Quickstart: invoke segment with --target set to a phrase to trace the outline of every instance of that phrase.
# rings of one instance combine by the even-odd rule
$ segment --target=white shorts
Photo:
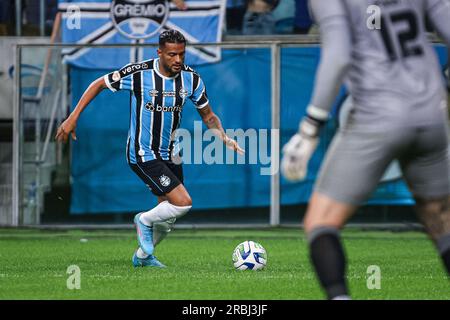
[[[450,177],[448,143],[448,124],[443,121],[435,126],[423,127],[400,127],[389,130],[385,128],[368,130],[362,126],[358,128],[351,126],[338,131],[333,140],[322,165],[315,186],[315,191],[344,203],[359,205],[368,199],[376,187],[386,169],[393,160],[398,159],[404,177],[414,197],[429,199],[450,195]]]

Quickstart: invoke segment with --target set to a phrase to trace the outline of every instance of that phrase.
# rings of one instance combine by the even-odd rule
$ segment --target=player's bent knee
[[[173,198],[169,198],[168,201],[171,204],[177,206],[184,207],[188,206],[192,206],[192,201],[189,195],[185,196],[184,196]]]
[[[178,198],[176,202],[170,202],[174,205],[182,207],[187,207],[187,206],[191,207],[192,205],[192,200],[188,194],[187,196],[183,196],[183,197],[179,199]]]
[[[314,230],[318,228],[327,227],[331,228],[340,229],[342,228],[343,224],[338,221],[328,220],[313,219],[309,219],[305,218],[303,225],[304,227],[304,231],[308,234],[310,234],[312,230]]]
[[[356,206],[351,205],[339,202],[327,196],[317,193],[313,193],[306,215],[303,222],[305,232],[309,233],[312,230],[318,227],[327,226],[339,229],[341,229],[347,220],[356,210]]]
[[[189,194],[183,186],[184,185],[180,185],[174,189],[166,195],[167,200],[172,204],[178,206],[192,206],[192,200]]]
[[[185,206],[192,206],[192,200],[190,196],[189,196],[187,198],[186,196],[186,200],[185,198],[183,204]]]

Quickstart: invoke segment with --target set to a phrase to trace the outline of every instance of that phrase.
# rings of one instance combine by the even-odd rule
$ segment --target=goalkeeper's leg
[[[392,136],[380,130],[367,132],[362,128],[355,128],[351,127],[339,131],[333,139],[321,167],[308,208],[304,222],[304,226],[308,237],[311,260],[321,284],[327,293],[329,300],[341,297],[347,298],[349,293],[345,277],[346,265],[345,253],[341,241],[339,231],[356,210],[358,205],[364,202],[376,186],[379,180],[393,158],[394,149],[386,139]],[[395,139],[391,144],[396,145]],[[399,139],[403,137],[399,134]]]
[[[416,201],[416,211],[419,218],[426,230],[436,247],[450,276],[450,185],[449,180],[450,172],[450,168],[448,160],[448,127],[444,120],[442,123],[427,127],[422,128],[412,151],[400,159],[403,175]]]
[[[356,210],[356,206],[343,203],[317,192],[313,192],[304,221],[304,227],[307,235],[310,252],[310,258],[321,285],[326,292],[328,299],[349,299],[349,291],[345,277],[346,269],[346,259],[345,254],[340,237],[340,230],[344,225],[347,220]]]
[[[449,275],[450,275],[450,196],[446,196],[436,199],[425,199],[416,197],[416,211],[419,218],[426,230],[429,236],[434,243],[440,255]]]

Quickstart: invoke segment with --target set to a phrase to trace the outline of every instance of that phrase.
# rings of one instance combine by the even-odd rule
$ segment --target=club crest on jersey
[[[181,88],[179,92],[180,97],[184,99],[185,98],[188,96],[188,91],[183,88]]]
[[[148,38],[154,35],[164,26],[169,14],[169,5],[167,0],[112,0],[110,15],[115,27],[121,34],[129,38],[138,39]]]
[[[165,187],[169,186],[171,182],[171,179],[167,176],[163,174],[159,178],[159,180],[162,186]]]
[[[120,72],[118,71],[114,71],[112,75],[112,80],[115,81],[115,82],[120,80],[121,76],[120,77]]]
[[[156,97],[158,95],[159,91],[155,89],[153,89],[149,91],[149,95],[152,97]]]

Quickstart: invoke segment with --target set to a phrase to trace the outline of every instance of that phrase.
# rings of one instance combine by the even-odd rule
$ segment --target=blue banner
[[[144,184],[127,166],[125,149],[129,119],[129,94],[125,92],[113,93],[105,90],[92,102],[79,119],[77,130],[78,140],[72,144],[72,191],[71,214],[93,213],[135,212],[151,208],[157,200]],[[222,121],[224,128],[261,131],[271,129],[271,108],[270,51],[266,49],[248,49],[244,50],[224,50],[220,63],[200,65],[196,68],[202,77],[207,88],[212,108]],[[261,174],[261,169],[267,168],[268,164],[261,161],[255,164],[250,163],[249,155],[252,144],[247,139],[245,164],[190,164],[184,164],[185,185],[193,200],[193,209],[227,208],[269,206],[270,202],[270,176]],[[314,78],[320,55],[320,47],[305,48],[283,48],[281,56],[281,146],[297,131],[299,119],[305,112],[314,84]],[[308,202],[316,176],[324,155],[343,115],[347,93],[343,87],[336,101],[332,117],[321,134],[320,143],[310,163],[307,179],[301,183],[291,183],[281,178],[281,204],[286,205]],[[409,205],[414,202],[394,162],[367,203],[374,204]],[[90,82],[109,71],[71,68],[71,77],[73,104],[74,106]],[[198,127],[193,123],[201,118],[189,101],[184,107],[181,127],[187,129],[193,136],[205,127]],[[267,150],[270,157],[270,139],[260,135],[258,139],[259,146]],[[446,63],[446,48],[438,45],[437,50],[442,66]],[[191,147],[199,153],[206,152],[209,142],[204,141],[203,145]]]
[[[201,43],[212,43],[221,42],[225,4],[225,0],[204,0],[186,1],[186,10],[180,10],[166,0],[59,0],[59,10],[62,14],[62,39],[63,43],[86,44],[131,44],[158,43],[159,34],[168,29],[175,29],[181,32],[190,44]],[[132,47],[111,49],[103,48],[77,48],[65,49],[63,53],[66,61],[73,65],[81,68],[96,69],[117,69],[130,62],[136,62],[156,57],[156,50],[151,48],[141,48]],[[186,63],[193,65],[220,61],[220,48],[206,47],[202,48],[187,46]]]

